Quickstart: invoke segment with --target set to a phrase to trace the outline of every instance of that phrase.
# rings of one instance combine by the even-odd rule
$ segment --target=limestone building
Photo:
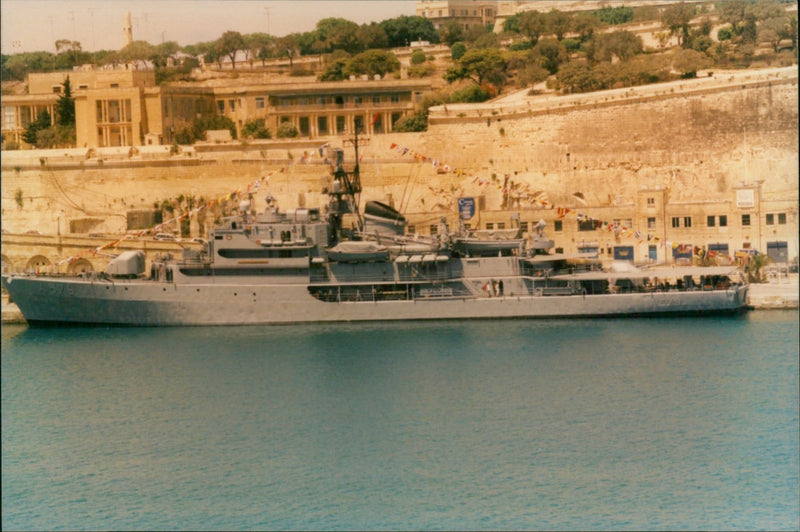
[[[431,21],[437,30],[442,28],[454,21],[465,30],[475,27],[485,27],[489,25],[494,26],[498,11],[498,1],[464,0],[416,0],[416,14]]]
[[[606,261],[617,260],[630,261],[638,264],[691,262],[697,248],[709,251],[713,259],[725,265],[728,257],[735,258],[754,251],[765,252],[777,263],[789,263],[798,256],[798,209],[796,199],[779,200],[763,198],[761,184],[740,184],[728,198],[669,203],[665,189],[643,189],[637,192],[635,201],[611,206],[572,206],[567,213],[551,208],[535,208],[519,202],[502,211],[478,210],[475,217],[466,222],[467,228],[483,230],[502,230],[515,228],[517,223],[525,235],[541,220],[545,221],[547,235],[553,239],[556,253],[592,253]],[[438,222],[432,223],[430,213],[407,214],[410,233],[435,234],[440,230]],[[458,223],[457,214],[449,214],[448,225],[455,228]],[[514,219],[513,213],[519,213],[519,220]],[[478,197],[477,205],[484,202]]]
[[[420,102],[424,93],[430,90],[430,80],[365,79],[361,78],[340,82],[325,82],[307,81],[296,83],[279,83],[267,85],[216,87],[214,91],[218,113],[233,120],[239,133],[247,120],[264,118],[266,127],[274,134],[282,123],[289,123],[296,127],[301,137],[317,137],[350,133],[357,129],[367,134],[389,133],[399,119],[414,112],[416,104]]]
[[[172,144],[180,131],[192,126],[193,121],[216,115],[226,116],[233,121],[239,134],[249,120],[262,119],[274,135],[281,123],[287,122],[295,126],[302,137],[338,135],[358,129],[369,134],[390,132],[399,119],[412,113],[431,85],[429,80],[394,80],[364,77],[341,82],[319,82],[306,80],[278,83],[244,83],[240,80],[228,80],[220,84],[199,83],[156,85],[153,70],[89,70],[28,75],[28,94],[3,96],[2,105],[2,132],[6,140],[23,145],[22,136],[26,128],[45,110],[55,119],[54,110],[65,81],[69,75],[76,112],[76,147],[87,148]]]

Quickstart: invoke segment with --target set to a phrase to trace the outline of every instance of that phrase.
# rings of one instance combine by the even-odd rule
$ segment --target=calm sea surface
[[[2,330],[2,529],[797,529],[800,524],[798,480],[798,312],[771,311],[730,318],[561,321],[526,320],[273,327],[37,329],[5,325]]]

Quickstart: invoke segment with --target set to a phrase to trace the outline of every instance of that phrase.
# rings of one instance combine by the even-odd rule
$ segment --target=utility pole
[[[90,23],[92,42],[92,51],[96,51],[96,44],[94,31],[93,18],[94,11],[95,11],[99,8],[91,7],[88,10],[90,14]]]
[[[270,10],[274,8],[272,7],[265,7],[263,8],[266,14],[267,22],[267,33],[269,36],[270,32]]]

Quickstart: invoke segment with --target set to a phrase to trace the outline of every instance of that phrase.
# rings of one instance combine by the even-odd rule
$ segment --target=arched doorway
[[[13,273],[13,265],[6,255],[2,255],[2,273],[5,274],[9,273]]]
[[[67,274],[79,274],[85,272],[90,272],[94,271],[94,267],[90,261],[84,258],[80,258],[68,265],[67,270]]]
[[[51,261],[46,257],[42,255],[36,255],[29,260],[26,264],[25,271],[30,272],[34,272],[42,269],[47,267],[51,265]]]

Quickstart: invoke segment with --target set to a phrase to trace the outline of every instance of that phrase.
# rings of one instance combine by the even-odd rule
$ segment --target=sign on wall
[[[752,189],[742,189],[737,191],[737,208],[750,208],[755,207],[755,191]]]
[[[472,218],[475,214],[475,198],[458,198],[458,209],[460,216],[462,220],[468,220]]]

